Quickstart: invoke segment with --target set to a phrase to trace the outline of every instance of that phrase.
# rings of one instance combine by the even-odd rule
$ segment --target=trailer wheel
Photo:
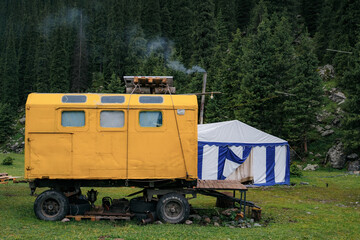
[[[157,217],[163,222],[175,224],[184,222],[188,217],[190,212],[190,208],[189,204],[187,200],[183,195],[176,193],[169,193],[161,197],[157,205]]]
[[[69,202],[67,198],[61,192],[53,190],[47,190],[39,195],[35,201],[34,206],[34,210],[35,214],[39,219],[49,221],[53,221],[62,220],[66,215],[69,211]]]

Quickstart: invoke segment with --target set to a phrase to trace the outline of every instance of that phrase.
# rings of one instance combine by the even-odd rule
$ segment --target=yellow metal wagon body
[[[25,176],[29,179],[89,179],[93,180],[110,179],[183,179],[192,180],[197,178],[197,98],[193,95],[140,95],[118,94],[40,94],[34,93],[29,95],[26,106],[25,149]]]

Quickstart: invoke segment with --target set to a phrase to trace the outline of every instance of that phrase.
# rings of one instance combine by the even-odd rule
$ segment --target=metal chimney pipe
[[[202,93],[203,93],[201,97],[200,113],[199,124],[203,124],[204,109],[205,99],[205,94],[204,94],[206,91],[206,84],[207,76],[207,72],[204,72],[203,77],[203,82]]]

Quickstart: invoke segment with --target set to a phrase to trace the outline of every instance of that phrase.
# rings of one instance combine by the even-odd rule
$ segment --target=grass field
[[[262,215],[263,219],[260,223],[268,226],[247,229],[209,226],[202,226],[198,224],[188,225],[183,224],[173,225],[168,224],[140,226],[134,221],[119,221],[115,222],[105,221],[96,222],[86,221],[77,222],[73,221],[65,223],[59,222],[47,222],[38,220],[33,213],[33,204],[35,197],[29,195],[30,191],[27,184],[23,183],[13,184],[0,184],[0,239],[136,239],[360,239],[360,177],[356,175],[349,175],[342,171],[319,170],[314,172],[305,172],[303,177],[290,179],[296,186],[279,186],[253,189],[249,189],[247,198],[262,207]],[[23,176],[23,155],[10,154],[15,158],[14,165],[10,166],[0,165],[0,172],[7,172],[14,176]],[[201,196],[189,201],[195,207],[208,209],[209,214],[217,212],[214,208],[215,198]],[[105,196],[122,197],[136,190],[129,188],[104,188],[96,190],[100,192],[98,200]],[[37,189],[36,193],[40,193],[46,189]],[[308,182],[310,185],[301,185],[300,182]],[[5,155],[0,154],[1,163]]]

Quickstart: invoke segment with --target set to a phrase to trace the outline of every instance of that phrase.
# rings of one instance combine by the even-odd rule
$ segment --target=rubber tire
[[[181,194],[177,193],[169,193],[161,197],[157,205],[157,216],[162,222],[174,224],[181,223],[187,220],[189,216],[190,210],[190,206],[187,199]],[[180,211],[179,215],[175,216],[170,216],[166,210],[167,207],[169,207],[168,204],[175,204],[179,209],[180,207]]]
[[[156,204],[158,204],[154,201],[149,202],[145,202],[144,198],[142,197],[138,197],[130,200],[129,207],[130,205],[130,211],[134,213],[138,213],[155,212],[156,210]]]
[[[35,201],[34,204],[34,212],[38,219],[49,221],[57,221],[61,220],[68,214],[69,210],[69,202],[67,197],[62,193],[58,191],[52,190],[47,190],[39,195]],[[42,207],[45,201],[47,201],[48,200],[52,200],[54,201],[58,204],[59,208],[58,212],[53,215],[45,213]]]

